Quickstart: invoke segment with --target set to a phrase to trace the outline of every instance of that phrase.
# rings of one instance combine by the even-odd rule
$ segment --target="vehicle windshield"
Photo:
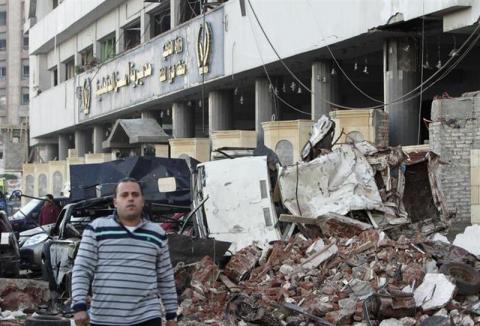
[[[24,214],[27,215],[39,205],[39,204],[44,201],[37,199],[33,199],[30,201],[25,205],[18,211],[15,214],[10,217],[10,219],[21,219],[25,217]],[[23,215],[22,213],[23,211]]]

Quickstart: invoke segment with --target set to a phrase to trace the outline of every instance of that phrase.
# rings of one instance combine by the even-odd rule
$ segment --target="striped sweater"
[[[103,218],[99,218],[90,223],[84,231],[73,269],[72,284],[72,307],[74,311],[86,310],[86,299],[91,283],[92,289],[92,297],[90,315],[91,323],[106,325],[130,325],[140,323],[152,319],[162,317],[161,303],[163,304],[167,320],[176,318],[177,298],[174,277],[165,232],[160,226],[145,220],[131,232],[120,223],[116,214]]]

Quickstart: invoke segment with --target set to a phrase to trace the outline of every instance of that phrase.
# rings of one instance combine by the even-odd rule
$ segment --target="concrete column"
[[[267,79],[257,79],[255,82],[255,122],[257,137],[257,144],[264,144],[264,134],[263,129],[261,123],[266,121],[270,121],[274,112],[274,104],[272,94],[269,89],[270,84]]]
[[[332,76],[331,72],[334,64],[330,61],[320,61],[312,64],[312,73],[311,86],[312,90],[311,99],[311,104],[312,120],[316,121],[323,115],[328,116],[332,106],[325,101],[328,101],[334,103],[338,103],[338,77]]]
[[[93,153],[103,153],[104,151],[102,144],[104,140],[105,136],[105,129],[103,126],[99,125],[98,126],[94,126],[92,138],[93,138]]]
[[[150,15],[144,11],[143,11],[140,17],[141,33],[141,43],[143,43],[150,40]]]
[[[69,144],[68,137],[67,135],[59,135],[58,138],[58,159],[61,160],[66,160],[66,159],[68,155]]]
[[[85,155],[86,151],[87,143],[86,134],[84,130],[76,130],[75,133],[75,147],[78,157],[82,157]]]
[[[414,40],[406,38],[387,40],[384,45],[384,99],[385,103],[391,102],[403,96],[403,95],[416,87],[418,83],[417,62],[417,53]],[[401,101],[397,103],[386,106],[386,110],[389,114],[389,139],[390,145],[414,145],[418,143],[419,118],[419,102],[418,97],[405,102]]]
[[[173,138],[190,138],[195,136],[195,128],[194,113],[193,108],[189,107],[184,103],[173,103],[172,108],[172,122]]]
[[[233,92],[229,90],[224,90],[220,91],[213,91],[209,93],[208,98],[209,125],[209,134],[213,134],[211,133],[218,130],[228,130],[232,128],[233,102]]]
[[[181,2],[183,1],[175,0],[170,0],[170,29],[174,28],[180,24],[181,12]]]

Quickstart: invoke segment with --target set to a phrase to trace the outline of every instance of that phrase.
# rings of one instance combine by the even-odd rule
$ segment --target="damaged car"
[[[19,274],[19,265],[20,257],[18,244],[12,228],[4,212],[2,210],[0,213],[0,277],[17,277]]]

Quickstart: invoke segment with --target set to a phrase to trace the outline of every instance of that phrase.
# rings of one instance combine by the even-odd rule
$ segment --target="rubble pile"
[[[0,325],[10,326],[23,324],[22,321],[30,314],[38,310],[38,306],[48,303],[50,298],[50,294],[47,282],[35,280],[23,279],[0,279]]]
[[[339,233],[354,235],[350,237],[333,236],[314,239],[309,239],[299,232],[286,241],[278,241],[263,250],[254,245],[242,249],[233,255],[222,271],[208,256],[196,264],[191,275],[190,285],[181,294],[182,324],[245,325],[249,323],[261,325],[324,325],[424,325],[451,325],[473,325],[480,322],[480,277],[473,267],[480,267],[480,262],[467,251],[446,242],[429,240],[419,234],[414,238],[401,237],[395,241],[389,238],[384,232],[373,229],[363,230],[359,226],[352,225]]]

